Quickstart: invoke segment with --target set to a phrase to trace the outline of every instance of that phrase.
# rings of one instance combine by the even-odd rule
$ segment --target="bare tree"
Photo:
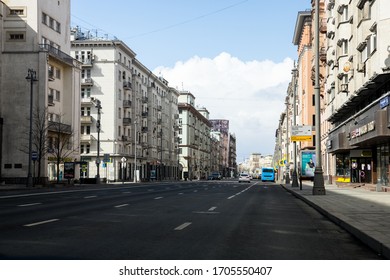
[[[48,121],[49,141],[49,147],[48,152],[54,157],[56,161],[56,171],[57,183],[59,183],[59,176],[60,164],[73,159],[71,157],[79,148],[78,144],[76,147],[74,140],[74,132],[70,126],[61,122]]]

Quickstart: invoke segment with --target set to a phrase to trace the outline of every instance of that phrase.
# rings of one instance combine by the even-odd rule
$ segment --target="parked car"
[[[239,183],[244,182],[249,182],[250,184],[251,180],[250,175],[246,173],[241,173],[239,176],[238,181]]]
[[[209,175],[208,180],[221,180],[222,178],[221,174],[218,172],[213,172]]]

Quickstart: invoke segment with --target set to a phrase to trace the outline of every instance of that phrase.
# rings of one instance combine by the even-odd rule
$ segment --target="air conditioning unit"
[[[357,72],[364,72],[365,68],[365,64],[360,62],[357,64]]]

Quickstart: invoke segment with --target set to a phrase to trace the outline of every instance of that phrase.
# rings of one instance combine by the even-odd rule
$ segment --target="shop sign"
[[[382,109],[388,106],[389,106],[389,96],[386,96],[380,100],[380,108]]]
[[[351,131],[350,136],[351,134],[351,139],[353,139],[361,136],[371,131],[375,130],[375,122],[373,121],[370,122],[362,126]]]

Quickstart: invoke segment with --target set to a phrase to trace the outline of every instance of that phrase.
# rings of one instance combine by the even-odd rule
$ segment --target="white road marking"
[[[50,220],[42,221],[34,223],[23,225],[26,227],[31,227],[44,224],[54,222],[60,220],[58,219],[52,219]]]
[[[155,197],[157,198],[153,198],[156,200],[162,199],[164,197]]]
[[[175,228],[174,230],[178,230],[176,231],[181,230],[182,230],[192,224],[192,222],[186,222],[181,225]]]
[[[235,197],[237,195],[234,195],[229,197],[226,199],[230,199],[229,200]]]
[[[121,192],[124,194],[128,194],[133,193],[131,191],[127,191],[125,192]]]
[[[119,208],[124,207],[130,205],[128,204],[123,204],[115,206],[115,208]]]
[[[178,193],[178,195],[183,195],[185,193]]]
[[[96,198],[98,196],[87,196],[85,197],[83,198],[85,199]]]
[[[213,211],[218,207],[212,207],[207,211]]]
[[[195,192],[195,193],[199,191],[197,190],[192,191]]]
[[[26,207],[40,205],[43,203],[29,203],[31,204],[26,204],[18,205],[18,207]]]

